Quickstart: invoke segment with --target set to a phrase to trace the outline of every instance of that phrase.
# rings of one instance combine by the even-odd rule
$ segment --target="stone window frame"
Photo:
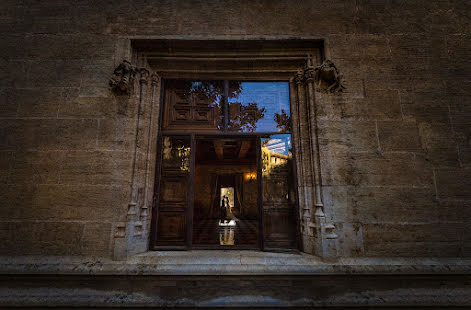
[[[293,123],[292,135],[296,168],[300,237],[300,251],[328,259],[337,257],[337,238],[334,225],[326,219],[322,188],[321,162],[318,138],[317,109],[325,101],[323,93],[340,92],[343,87],[337,70],[331,62],[325,59],[324,41],[320,40],[258,40],[254,39],[234,40],[153,39],[126,39],[115,56],[126,60],[119,63],[109,84],[120,98],[135,106],[133,121],[135,138],[133,148],[134,152],[130,185],[129,202],[120,222],[114,224],[112,246],[114,259],[120,260],[149,250],[150,225],[152,218],[152,213],[155,173],[160,116],[158,112],[162,101],[161,82],[162,78],[217,78],[246,79],[277,79],[289,80],[292,123]],[[192,58],[197,58],[197,63],[205,63],[204,68],[210,70],[188,69]],[[220,69],[212,69],[220,59]],[[233,63],[241,64],[238,69],[234,69]],[[229,67],[224,63],[225,59],[229,63]]]

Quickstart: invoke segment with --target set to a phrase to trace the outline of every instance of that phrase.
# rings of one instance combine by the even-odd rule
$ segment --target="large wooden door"
[[[235,233],[234,244],[254,247],[258,241],[261,249],[296,249],[298,239],[296,201],[290,127],[289,84],[281,81],[249,82],[233,80],[204,80],[170,79],[163,82],[163,104],[161,108],[161,139],[159,151],[160,161],[158,166],[152,225],[152,247],[159,249],[191,248],[193,241],[196,245],[221,244],[221,237],[207,233],[200,234],[209,238],[192,238],[193,231],[200,232],[209,227],[217,232],[221,227],[227,230],[227,218],[232,218]],[[205,205],[213,204],[212,200],[216,199],[216,210],[221,200],[215,193],[219,193],[221,186],[212,185],[211,176],[207,173],[210,167],[216,167],[215,175],[241,174],[245,186],[236,186],[229,182],[227,187],[240,190],[234,197],[239,199],[232,203],[232,216],[225,215],[224,220],[213,212],[206,212]],[[207,135],[205,152],[198,151],[195,136]],[[199,178],[199,187],[195,191],[195,173]],[[259,173],[255,179],[255,161]],[[198,225],[194,224],[194,208]],[[243,195],[241,188],[249,194]]]
[[[190,136],[162,136],[162,153],[159,185],[157,189],[156,196],[158,202],[155,244],[158,247],[185,247],[190,246],[191,234],[191,225],[192,197],[191,193],[192,183],[191,177],[192,167],[192,156],[191,140]]]

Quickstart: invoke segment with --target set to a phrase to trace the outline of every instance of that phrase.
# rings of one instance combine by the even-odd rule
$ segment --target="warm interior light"
[[[245,177],[245,180],[251,182],[255,181],[257,177],[256,173],[252,172],[250,173],[246,173],[244,177]]]

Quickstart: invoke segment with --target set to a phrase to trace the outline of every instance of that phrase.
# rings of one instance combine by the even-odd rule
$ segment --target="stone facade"
[[[12,257],[27,255],[82,256],[122,259],[134,253],[146,251],[152,195],[147,190],[152,187],[157,149],[147,130],[158,130],[150,111],[160,90],[159,78],[133,53],[132,41],[137,39],[226,40],[310,40],[322,42],[322,58],[331,60],[342,76],[340,84],[316,93],[318,153],[322,178],[324,220],[336,236],[336,257],[449,257],[462,258],[471,256],[471,56],[470,33],[471,5],[469,1],[385,1],[374,3],[358,1],[111,1],[6,1],[0,3],[0,186],[2,206],[0,213],[0,255]],[[126,83],[119,83],[125,70],[134,86],[134,90],[127,89]],[[124,59],[128,59],[136,72],[123,67],[115,72]],[[136,205],[145,207],[135,211]]]

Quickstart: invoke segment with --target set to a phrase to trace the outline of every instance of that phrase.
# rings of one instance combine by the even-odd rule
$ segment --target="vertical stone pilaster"
[[[299,229],[298,233],[300,234],[301,248],[304,248],[303,235],[305,230],[304,228],[307,224],[305,219],[310,217],[309,213],[309,209],[304,198],[303,176],[302,157],[301,144],[300,140],[299,117],[299,106],[297,98],[297,87],[295,78],[290,78],[290,94],[292,125],[292,134],[294,150],[294,155],[300,163],[296,162],[296,170],[298,203],[298,207]],[[305,216],[305,211],[307,213]]]
[[[161,80],[157,74],[153,73],[151,76],[150,110],[147,138],[147,144],[146,161],[144,185],[144,194],[143,201],[140,207],[141,209],[140,220],[144,223],[143,228],[143,235],[149,237],[150,219],[151,221],[150,210],[152,205],[155,171],[155,157],[157,144],[157,140],[155,138],[158,134],[158,115],[160,102],[159,99]]]
[[[300,208],[302,208],[301,217],[301,221],[303,229],[303,250],[320,256],[325,259],[334,259],[337,255],[337,236],[335,233],[335,226],[326,220],[324,209],[322,187],[322,179],[320,163],[320,153],[318,139],[317,116],[317,109],[315,97],[315,84],[316,70],[312,65],[312,59],[309,58],[305,69],[298,72],[293,79],[296,83],[294,86],[293,82],[291,88],[296,88],[295,108],[292,113],[295,126],[293,133],[295,137],[295,146],[298,151],[296,154],[298,169],[298,183],[300,187],[298,191]]]
[[[136,68],[138,79],[137,101],[138,101],[135,117],[135,124],[134,147],[132,161],[132,167],[130,187],[130,194],[125,221],[117,224],[115,228],[113,258],[119,260],[126,259],[128,256],[146,251],[148,246],[148,235],[147,231],[149,215],[148,208],[148,194],[149,180],[153,183],[150,177],[150,163],[152,160],[151,156],[153,132],[155,120],[154,114],[155,114],[154,102],[155,90],[159,80],[146,67]]]

